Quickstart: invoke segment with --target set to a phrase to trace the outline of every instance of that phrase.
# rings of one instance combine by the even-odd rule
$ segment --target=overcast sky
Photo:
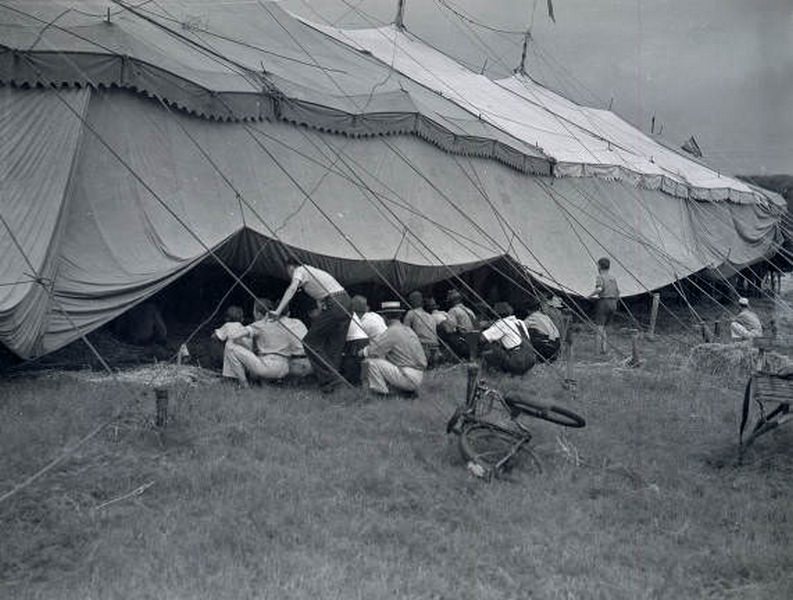
[[[665,141],[677,147],[691,135],[696,137],[710,165],[727,172],[742,174],[759,173],[793,173],[793,0],[553,0],[556,24],[548,18],[547,0],[406,0],[405,23],[408,29],[478,71],[486,63],[486,73],[493,78],[503,76],[520,61],[521,35],[494,32],[463,21],[441,5],[443,1],[484,24],[508,31],[525,29],[534,20],[527,69],[536,80],[581,103],[605,108],[613,98],[613,111],[648,133],[653,113]],[[284,7],[314,20],[322,19],[341,26],[360,27],[393,20],[398,0],[284,0]]]

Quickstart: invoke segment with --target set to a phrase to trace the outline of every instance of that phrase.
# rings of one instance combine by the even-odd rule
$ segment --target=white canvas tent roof
[[[9,1],[0,6],[0,285],[0,341],[22,358],[51,352],[143,301],[212,254],[239,273],[255,258],[262,273],[283,276],[284,258],[291,253],[333,272],[346,283],[386,280],[405,292],[505,256],[547,285],[574,294],[587,294],[592,286],[594,257],[610,255],[624,295],[645,293],[708,267],[752,264],[776,249],[781,201],[666,150],[613,115],[579,107],[528,80],[483,81],[458,67],[450,89],[465,90],[466,103],[395,59],[394,70],[378,58],[379,49],[359,50],[364,41],[384,39],[378,32],[352,32],[354,46],[293,18],[275,3],[169,3],[167,15],[155,6],[113,10],[110,24],[104,22],[106,3]],[[452,62],[411,40],[410,53],[422,51],[422,63],[449,81]],[[507,95],[517,118],[507,123],[487,104],[490,93]],[[547,137],[533,139],[540,123]]]

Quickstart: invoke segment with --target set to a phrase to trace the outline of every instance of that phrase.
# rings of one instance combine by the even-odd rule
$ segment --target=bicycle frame
[[[477,404],[488,394],[493,394],[498,400],[500,405],[509,416],[512,423],[524,434],[530,438],[531,434],[527,428],[513,417],[513,412],[505,400],[503,395],[494,388],[487,386],[485,381],[480,377],[481,371],[481,365],[477,363],[468,364],[467,379],[466,400],[464,405],[456,411],[447,426],[447,433],[458,429],[457,423],[462,419],[463,423],[459,426],[472,422],[487,423],[476,415]]]

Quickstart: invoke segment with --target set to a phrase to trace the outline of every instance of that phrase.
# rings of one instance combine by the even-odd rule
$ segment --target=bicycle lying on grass
[[[465,403],[457,409],[447,424],[447,433],[459,435],[459,448],[471,471],[478,476],[488,478],[501,475],[525,461],[531,461],[537,470],[541,472],[541,465],[529,446],[532,436],[527,426],[531,419],[541,419],[564,427],[580,428],[585,426],[584,418],[572,411],[558,406],[528,399],[516,393],[503,394],[490,386],[480,377],[481,365],[471,364],[468,368],[468,377]],[[506,427],[483,418],[497,404],[503,408],[509,419],[509,426]]]

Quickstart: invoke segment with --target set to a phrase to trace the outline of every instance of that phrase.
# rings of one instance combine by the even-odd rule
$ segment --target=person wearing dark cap
[[[498,302],[493,308],[500,318],[482,332],[481,337],[486,346],[483,352],[483,356],[486,366],[516,375],[522,375],[532,368],[535,363],[535,356],[525,324],[515,316],[513,308],[507,302]]]
[[[542,312],[539,301],[535,298],[531,297],[527,305],[528,311],[528,315],[524,321],[532,345],[537,355],[537,358],[545,362],[552,362],[557,359],[561,345],[560,334],[558,328],[550,317]]]
[[[437,332],[437,325],[432,316],[424,308],[424,300],[421,291],[414,291],[409,294],[408,298],[411,308],[404,316],[403,323],[412,329],[417,335],[424,349],[427,359],[429,368],[438,363],[439,347],[439,342]]]
[[[447,319],[438,326],[438,334],[445,343],[458,357],[467,358],[470,352],[466,334],[476,329],[476,318],[474,312],[464,304],[461,294],[457,290],[453,289],[447,293],[447,302],[450,307],[447,313]]]
[[[388,326],[385,332],[374,339],[360,352],[363,358],[362,369],[362,379],[369,390],[375,393],[387,395],[393,392],[416,393],[423,380],[423,376],[427,366],[427,360],[418,337],[414,331],[400,322],[404,311],[398,301],[382,302],[380,314],[386,319]]]
[[[589,298],[596,298],[595,313],[596,335],[596,351],[602,354],[606,354],[607,342],[606,328],[616,311],[620,295],[619,288],[616,280],[610,272],[610,259],[603,257],[597,260],[598,270],[594,291],[590,294]]]
[[[302,264],[291,258],[285,265],[291,280],[276,309],[270,313],[271,318],[278,319],[284,312],[298,290],[302,290],[317,302],[318,311],[312,321],[304,342],[305,350],[322,392],[330,393],[340,384],[344,382],[340,372],[345,342],[351,318],[351,299],[343,287],[331,274],[312,266]]]

